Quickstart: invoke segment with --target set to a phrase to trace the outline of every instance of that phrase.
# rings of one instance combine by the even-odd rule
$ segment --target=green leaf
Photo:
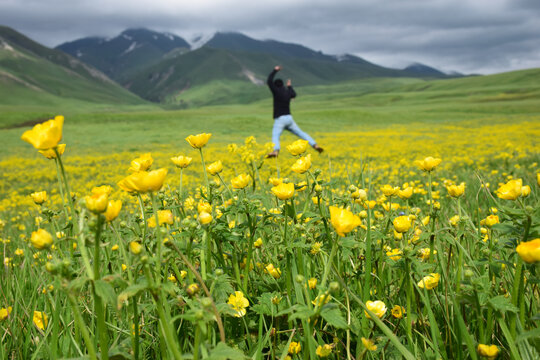
[[[221,341],[210,353],[207,359],[212,360],[225,360],[229,359],[233,360],[240,359],[247,359],[243,352],[238,349],[233,349]]]
[[[121,308],[122,304],[130,298],[147,289],[148,285],[146,281],[143,281],[143,282],[135,284],[129,286],[117,296],[117,306]]]
[[[348,325],[337,305],[338,304],[330,303],[323,306],[320,313],[321,317],[329,324],[336,328],[340,329],[344,329],[348,327]]]
[[[96,293],[106,304],[113,305],[115,304],[117,298],[115,292],[113,288],[108,282],[101,280],[96,280],[95,282],[94,280],[94,285]]]
[[[518,228],[511,224],[512,223],[499,223],[492,226],[492,230],[494,230],[498,231],[500,235],[506,235],[518,232]]]
[[[511,303],[509,298],[504,297],[503,295],[499,295],[489,300],[488,303],[493,309],[502,312],[502,313],[507,312],[517,313],[518,310],[516,306],[515,306]]]
[[[288,320],[291,321],[295,319],[306,320],[311,317],[314,313],[312,309],[311,311],[306,305],[298,305],[298,306],[291,316],[289,316]]]
[[[89,278],[85,276],[82,276],[75,279],[70,282],[68,288],[71,292],[71,290],[78,292],[82,290]]]

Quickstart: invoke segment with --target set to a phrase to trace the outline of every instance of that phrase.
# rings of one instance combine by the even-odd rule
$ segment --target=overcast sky
[[[115,36],[127,28],[140,27],[175,33],[189,41],[196,34],[211,34],[216,31],[237,31],[257,39],[270,39],[301,44],[328,54],[352,53],[374,63],[399,69],[417,61],[447,71],[487,74],[536,67],[540,67],[540,0],[272,0],[55,0],[0,0],[0,24],[10,26],[42,44],[53,47],[63,42],[87,36]]]

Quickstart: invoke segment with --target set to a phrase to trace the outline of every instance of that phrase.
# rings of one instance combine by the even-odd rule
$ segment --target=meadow
[[[268,99],[237,105],[214,105],[190,109],[163,109],[151,104],[119,107],[71,102],[37,106],[1,105],[0,156],[0,234],[3,256],[0,296],[0,358],[19,359],[63,358],[116,359],[319,359],[441,359],[536,359],[540,351],[539,312],[540,215],[539,186],[540,88],[537,69],[487,77],[436,81],[409,79],[383,79],[300,89],[293,105],[294,119],[326,149],[320,156],[289,134],[282,135],[282,150],[278,159],[265,159],[270,150],[271,104]],[[20,137],[32,127],[19,124],[36,119],[53,119],[61,113],[65,117],[53,120],[43,148],[57,148],[44,156]]]

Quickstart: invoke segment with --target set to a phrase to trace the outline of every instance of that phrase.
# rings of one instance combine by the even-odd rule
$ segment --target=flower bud
[[[335,293],[339,291],[340,290],[340,286],[338,282],[337,282],[334,281],[329,284],[329,289],[331,293]]]

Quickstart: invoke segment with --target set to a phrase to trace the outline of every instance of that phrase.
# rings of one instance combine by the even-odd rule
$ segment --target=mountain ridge
[[[27,99],[31,103],[39,98],[44,102],[51,97],[65,97],[84,101],[110,103],[144,103],[142,99],[123,88],[97,69],[61,51],[48,48],[38,43],[8,27],[0,26],[0,84],[10,85],[4,92],[3,102],[16,101],[15,97],[17,93],[25,94],[29,93],[37,96]]]

